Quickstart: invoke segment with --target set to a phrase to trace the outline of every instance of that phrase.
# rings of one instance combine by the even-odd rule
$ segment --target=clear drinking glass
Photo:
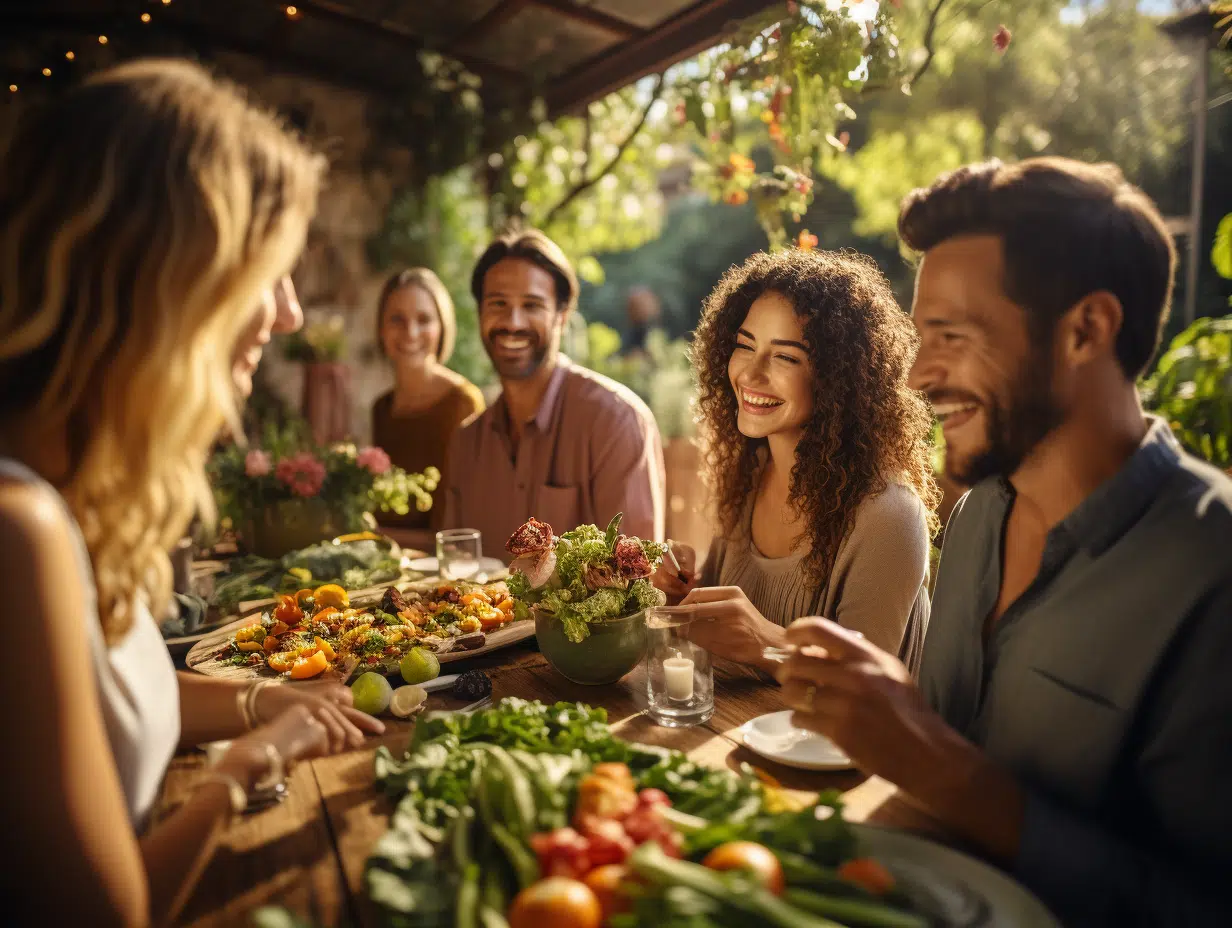
[[[688,623],[666,623],[656,621],[652,609],[647,628],[647,653],[645,659],[648,713],[658,724],[668,727],[687,727],[703,723],[711,717],[714,709],[713,672],[710,652],[686,638]]]
[[[480,531],[464,528],[441,531],[436,534],[436,552],[439,572],[442,578],[454,580],[475,580],[480,572],[482,548]]]

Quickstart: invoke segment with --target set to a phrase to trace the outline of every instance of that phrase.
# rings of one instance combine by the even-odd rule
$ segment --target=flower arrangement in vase
[[[365,517],[376,510],[405,514],[413,507],[420,512],[429,510],[440,478],[439,471],[431,467],[415,475],[393,465],[387,453],[378,447],[357,448],[353,443],[338,443],[322,448],[303,438],[302,429],[281,430],[270,428],[261,443],[245,447],[233,444],[216,453],[209,465],[209,473],[220,515],[229,519],[250,552],[271,558],[341,535],[366,529]]]

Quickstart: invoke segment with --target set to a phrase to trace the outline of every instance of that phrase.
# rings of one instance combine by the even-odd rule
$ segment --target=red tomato
[[[507,916],[510,928],[600,928],[603,918],[601,906],[594,892],[585,884],[576,880],[557,877],[551,877],[533,884],[519,893],[514,899]]]
[[[610,864],[593,869],[586,877],[584,881],[596,896],[602,911],[604,923],[613,915],[628,911],[628,900],[622,886],[630,879],[630,869],[622,864]]]
[[[838,870],[840,877],[857,884],[875,894],[884,894],[894,887],[895,881],[893,877],[880,862],[872,858],[857,858],[845,862]]]
[[[584,826],[583,833],[589,845],[589,858],[592,867],[624,863],[635,847],[634,843],[620,823],[612,820],[589,817]]]
[[[638,794],[638,800],[640,805],[645,806],[671,806],[671,801],[665,792],[656,788],[648,788],[641,790]]]
[[[571,828],[561,828],[549,833],[542,833],[530,836],[530,844],[539,859],[541,876],[546,877],[558,877],[579,878],[586,874],[592,867],[589,841]]]
[[[751,872],[766,889],[776,895],[781,895],[785,887],[785,882],[781,865],[773,852],[764,846],[753,842],[737,841],[721,845],[712,850],[703,861],[704,866],[718,871],[743,870]]]
[[[637,845],[648,841],[653,840],[668,827],[656,808],[652,806],[641,806],[625,817],[623,821],[624,829]]]

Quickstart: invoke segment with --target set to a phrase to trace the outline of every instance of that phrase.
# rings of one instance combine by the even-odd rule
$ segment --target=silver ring
[[[814,702],[817,692],[817,686],[810,684],[806,686],[805,693],[805,703],[810,713],[814,708]]]

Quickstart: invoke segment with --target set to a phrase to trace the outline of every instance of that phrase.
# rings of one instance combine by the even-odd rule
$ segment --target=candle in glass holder
[[[687,701],[693,697],[694,669],[694,664],[692,660],[680,656],[677,651],[677,656],[665,659],[663,663],[663,669],[666,693],[673,700]]]

